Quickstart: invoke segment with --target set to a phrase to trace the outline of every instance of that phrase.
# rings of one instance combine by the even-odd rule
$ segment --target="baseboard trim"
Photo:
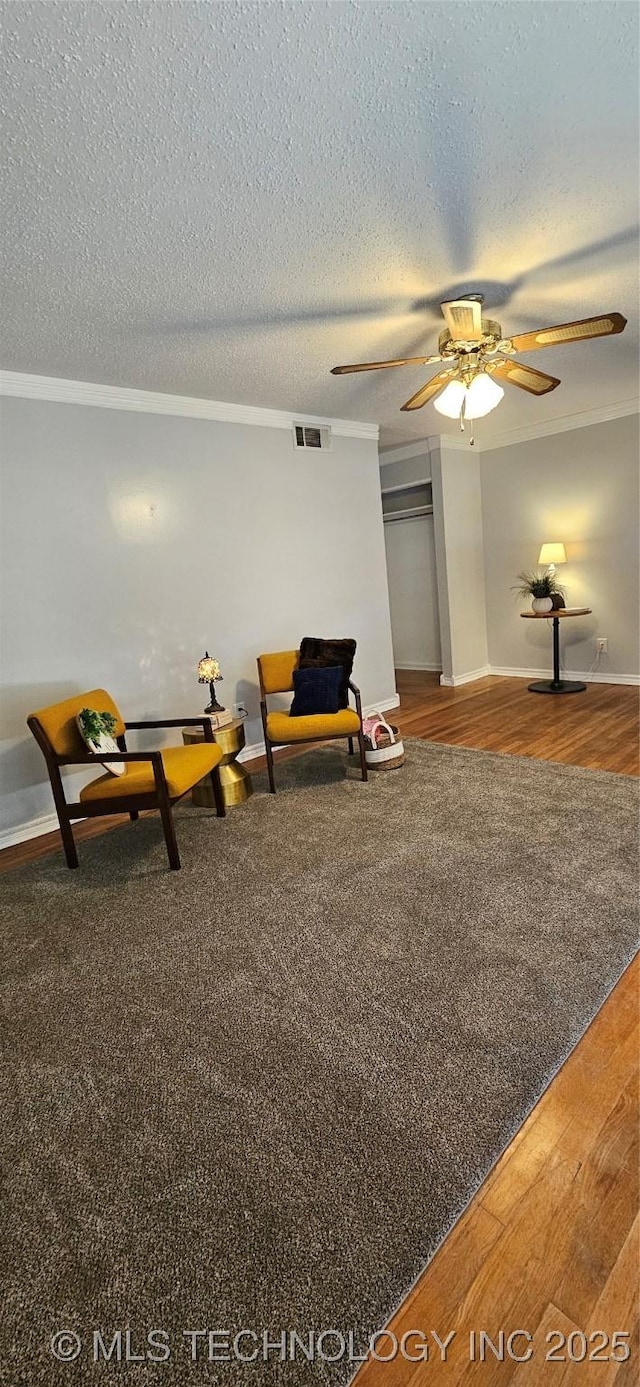
[[[400,706],[400,695],[396,694],[384,700],[381,700],[376,703],[366,707],[364,710],[364,717],[369,716],[376,711],[385,712]]]
[[[429,662],[413,661],[411,662],[395,662],[395,666],[396,670],[407,671],[441,672],[442,668],[441,662]]]
[[[59,826],[56,813],[39,816],[13,828],[0,830],[0,852],[4,849],[57,830]]]
[[[457,687],[477,680],[484,677],[493,672],[488,665],[461,675],[457,675],[449,676],[442,673],[440,677],[440,685],[447,687]]]
[[[640,675],[628,675],[597,671],[576,671],[562,668],[560,677],[590,683],[600,683],[617,685],[636,686],[640,685]],[[503,677],[512,677],[534,679],[552,679],[552,670],[548,668],[531,668],[490,666],[486,672],[490,674]]]
[[[58,830],[59,826],[56,814],[52,813],[36,817],[12,828],[0,830],[0,851],[26,841]],[[375,711],[383,712],[398,707],[401,702],[398,693],[364,708],[364,715],[368,716]],[[264,740],[246,746],[237,759],[242,762],[264,755],[265,751]],[[282,748],[275,751],[274,756],[278,756]],[[74,822],[83,822],[86,820],[78,820]]]
[[[462,675],[452,676],[441,674],[440,685],[447,687],[456,687],[475,681],[488,675],[495,676],[528,679],[552,679],[552,670],[547,668],[502,667],[489,665]],[[600,683],[616,685],[640,686],[640,675],[629,675],[598,671],[575,671],[562,668],[562,677],[589,683]],[[409,668],[398,665],[398,669]],[[417,669],[422,666],[412,666]]]

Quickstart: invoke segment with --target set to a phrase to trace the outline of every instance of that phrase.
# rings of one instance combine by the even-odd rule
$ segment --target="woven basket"
[[[382,733],[377,737],[375,746],[371,744],[367,737],[366,742],[366,763],[368,768],[379,770],[389,770],[401,767],[404,763],[405,757],[403,743],[398,736],[398,727],[391,726],[395,741],[390,738],[388,734]]]

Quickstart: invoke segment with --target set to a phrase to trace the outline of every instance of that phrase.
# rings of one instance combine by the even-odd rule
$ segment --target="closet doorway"
[[[392,488],[383,492],[383,509],[394,662],[397,669],[442,671],[434,530],[430,483],[424,482],[410,487]]]

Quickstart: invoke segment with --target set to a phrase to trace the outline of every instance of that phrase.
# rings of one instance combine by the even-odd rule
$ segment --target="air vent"
[[[331,450],[331,428],[327,426],[318,426],[301,423],[294,423],[293,430],[294,448],[299,449]]]

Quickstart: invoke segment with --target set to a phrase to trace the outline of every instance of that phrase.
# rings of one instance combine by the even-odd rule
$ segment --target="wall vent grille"
[[[331,450],[331,426],[320,426],[301,423],[293,423],[293,440],[295,449]]]

